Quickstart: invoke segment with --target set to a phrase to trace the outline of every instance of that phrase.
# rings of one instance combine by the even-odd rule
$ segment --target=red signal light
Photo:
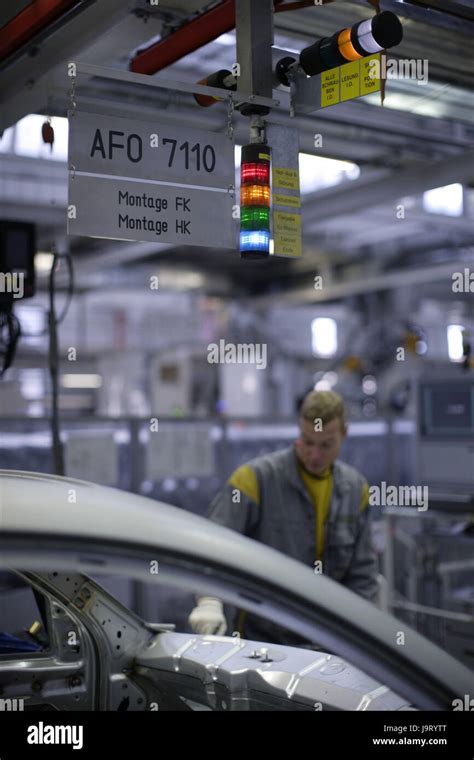
[[[270,185],[270,165],[269,161],[264,163],[243,163],[241,167],[241,182],[244,184],[261,184]]]

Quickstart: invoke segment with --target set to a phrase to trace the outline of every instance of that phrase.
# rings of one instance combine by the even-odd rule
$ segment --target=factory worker
[[[363,475],[337,458],[347,432],[344,404],[340,395],[332,391],[312,391],[304,399],[300,410],[298,438],[291,447],[258,457],[235,470],[225,486],[211,504],[208,515],[209,519],[274,548],[314,569],[322,572],[368,600],[375,601],[377,590],[377,563],[371,540],[368,485]],[[240,610],[231,630],[238,630],[242,638],[297,646],[304,643],[304,639],[274,624]],[[192,629],[199,634],[225,634],[227,627],[222,601],[211,597],[200,597],[188,620]]]

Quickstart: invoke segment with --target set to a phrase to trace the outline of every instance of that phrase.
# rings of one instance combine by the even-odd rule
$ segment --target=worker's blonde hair
[[[347,428],[344,402],[341,396],[335,391],[319,391],[313,390],[307,394],[303,400],[300,410],[300,418],[309,421],[314,424],[315,420],[320,419],[323,425],[328,423],[335,419],[339,419],[341,423],[341,429],[344,434]]]

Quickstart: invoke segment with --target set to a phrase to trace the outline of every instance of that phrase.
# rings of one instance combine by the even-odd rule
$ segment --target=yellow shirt
[[[333,486],[333,481],[332,468],[328,467],[326,471],[320,476],[313,476],[300,465],[298,465],[298,469],[304,483],[309,494],[315,510],[315,524],[316,532],[315,536],[316,558],[318,560],[322,559],[324,549],[325,529],[326,524],[329,513]]]
[[[298,470],[313,504],[315,512],[315,534],[316,560],[322,559],[324,548],[326,523],[329,515],[333,486],[333,478],[332,467],[328,467],[326,471],[320,476],[314,476],[307,472],[302,466],[298,464]],[[258,506],[260,499],[258,483],[255,471],[247,465],[243,465],[232,474],[229,483],[240,490]],[[364,510],[368,506],[369,496],[367,481],[365,482],[361,497],[360,510]]]
[[[326,523],[329,515],[333,484],[333,478],[332,467],[328,467],[326,471],[319,476],[313,476],[300,465],[297,466],[301,477],[311,498],[315,510],[316,532],[315,540],[316,550],[316,559],[321,560],[324,552],[325,534]],[[359,509],[362,511],[368,506],[369,498],[368,483],[364,482]]]

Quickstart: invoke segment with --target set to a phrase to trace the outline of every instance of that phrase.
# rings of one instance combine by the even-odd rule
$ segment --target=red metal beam
[[[28,42],[34,38],[35,34],[42,30],[79,2],[79,0],[35,0],[0,29],[0,60],[2,60]]]
[[[136,73],[147,74],[153,74],[212,41],[222,34],[231,31],[235,26],[235,7],[234,0],[225,0],[221,4],[204,13],[181,27],[175,32],[144,50],[138,53],[130,63],[130,70]]]
[[[221,35],[235,28],[235,0],[223,0],[223,2],[184,25],[175,32],[137,54],[130,63],[130,70],[136,73],[147,74],[153,74],[159,71],[214,40]],[[281,4],[283,0],[274,0],[275,6]]]

